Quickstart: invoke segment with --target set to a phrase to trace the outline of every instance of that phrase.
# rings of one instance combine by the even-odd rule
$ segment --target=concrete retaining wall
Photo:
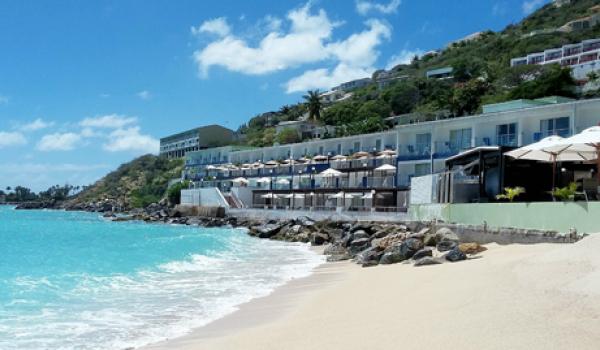
[[[296,219],[297,217],[306,216],[316,220],[347,221],[351,222],[356,221],[398,222],[406,221],[410,221],[410,216],[406,213],[390,213],[368,212],[338,212],[290,210],[275,210],[253,209],[236,209],[232,208],[228,210],[228,215],[243,219],[264,220],[279,220]]]
[[[566,233],[574,228],[580,233],[600,233],[600,202],[537,202],[535,203],[489,203],[467,204],[437,204],[412,206],[409,211],[412,219],[420,221],[441,220],[445,222],[469,225],[485,225],[491,228],[499,228],[508,227],[524,229],[533,229],[554,231]]]

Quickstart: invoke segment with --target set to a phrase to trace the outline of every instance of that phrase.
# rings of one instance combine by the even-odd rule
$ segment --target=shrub
[[[575,194],[577,190],[577,183],[573,182],[568,185],[568,186],[561,188],[555,188],[552,193],[555,198],[557,198],[562,201],[570,201],[574,200]]]
[[[522,194],[526,192],[524,188],[522,187],[518,187],[510,188],[512,187],[507,187],[505,188],[504,189],[505,193],[504,194],[500,194],[496,196],[496,199],[506,199],[510,201],[511,202],[513,202],[515,198]]]
[[[176,183],[171,186],[167,191],[167,197],[170,203],[174,205],[179,204],[180,204],[181,200],[181,190],[189,188],[190,182],[186,180],[186,181]]]

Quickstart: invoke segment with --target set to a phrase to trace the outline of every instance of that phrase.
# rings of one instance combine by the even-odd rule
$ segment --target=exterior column
[[[522,147],[524,143],[523,136],[523,126],[522,121],[520,118],[517,123],[517,147]]]

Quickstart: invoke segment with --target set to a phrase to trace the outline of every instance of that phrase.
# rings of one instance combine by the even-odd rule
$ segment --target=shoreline
[[[178,337],[161,341],[137,348],[139,350],[154,350],[185,349],[196,344],[217,339],[258,326],[264,326],[277,321],[291,312],[300,300],[309,301],[315,292],[317,288],[333,284],[342,279],[351,269],[360,269],[360,267],[348,261],[340,262],[325,262],[313,269],[308,276],[292,280],[276,288],[268,295],[254,299],[239,305],[237,310],[198,328],[192,329],[188,334]],[[323,253],[315,250],[315,253]]]
[[[458,264],[447,264],[424,267],[414,267],[408,264],[398,264],[372,269],[363,269],[347,262],[325,264],[325,271],[330,269],[330,274],[315,274],[280,288],[269,296],[251,301],[232,314],[182,337],[140,348],[144,350],[234,350],[375,349],[401,347],[421,349],[440,349],[448,346],[466,349],[596,349],[600,338],[600,282],[596,278],[600,272],[600,259],[591,259],[590,247],[585,244],[565,245],[542,244],[502,246],[490,243],[480,257]],[[600,246],[600,237],[589,240],[595,251]],[[580,265],[571,264],[573,255],[581,257]],[[580,283],[592,279],[593,286]]]

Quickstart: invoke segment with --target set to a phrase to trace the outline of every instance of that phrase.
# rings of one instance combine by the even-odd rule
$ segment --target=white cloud
[[[505,16],[508,10],[508,6],[506,2],[497,2],[499,3],[495,3],[492,8],[492,14],[495,16]]]
[[[42,137],[42,138],[38,143],[36,148],[40,151],[48,152],[51,151],[66,151],[73,150],[76,146],[81,140],[81,136],[75,133],[69,132],[65,133],[58,133],[48,134]]]
[[[25,145],[27,142],[27,140],[23,134],[19,132],[8,132],[0,131],[0,149],[8,147]]]
[[[194,35],[199,35],[205,33],[214,34],[223,37],[229,35],[231,29],[227,22],[226,18],[222,17],[221,17],[203,22],[200,26],[196,27],[191,27],[191,33]]]
[[[20,126],[19,129],[27,132],[36,131],[50,127],[54,125],[54,122],[47,122],[40,118],[38,118],[33,121],[29,123]]]
[[[398,65],[403,64],[410,64],[415,56],[419,56],[423,55],[423,51],[419,49],[413,50],[408,50],[404,49],[398,54],[392,56],[389,60],[386,66],[387,70],[391,69]]]
[[[107,143],[104,144],[104,149],[110,152],[114,152],[127,151],[137,153],[151,153],[156,154],[159,150],[159,141],[148,135],[144,135],[140,133],[140,129],[137,125],[133,127],[125,128],[121,128],[113,131],[109,134]]]
[[[382,13],[383,14],[389,14],[396,13],[398,8],[401,4],[401,0],[392,0],[387,4],[376,3],[371,1],[363,0],[356,0],[356,8],[357,12],[361,15],[367,15],[368,13],[373,11]]]
[[[95,117],[90,117],[86,118],[79,123],[81,127],[94,128],[107,128],[116,129],[125,127],[125,126],[133,124],[137,122],[137,118],[133,117],[129,117],[122,115],[115,114],[106,115]]]
[[[203,49],[194,52],[194,58],[202,75],[206,76],[210,68],[214,66],[220,66],[232,71],[250,75],[259,75],[278,71],[308,63],[313,63],[327,59],[329,55],[324,42],[330,38],[334,27],[339,24],[330,21],[323,9],[314,14],[311,13],[309,4],[300,8],[290,11],[286,17],[290,24],[289,32],[282,32],[278,30],[271,31],[262,38],[256,47],[249,46],[248,42],[232,34],[227,35],[206,45]]]
[[[523,2],[522,7],[523,13],[527,15],[531,13],[539,7],[544,3],[544,0],[527,0]]]
[[[0,105],[5,104],[7,104],[9,101],[10,100],[8,96],[0,95]]]
[[[375,20],[367,21],[368,29],[360,33],[353,34],[345,40],[332,43],[327,46],[328,51],[339,63],[332,69],[323,68],[307,71],[301,75],[293,78],[286,83],[286,91],[290,93],[304,91],[311,89],[327,89],[346,81],[368,77],[375,71],[374,65],[380,53],[376,49],[383,41],[389,39],[391,35],[391,28],[382,22]]]
[[[144,100],[148,100],[152,98],[152,94],[148,91],[146,90],[142,90],[144,91],[141,91],[136,94],[140,99]]]

